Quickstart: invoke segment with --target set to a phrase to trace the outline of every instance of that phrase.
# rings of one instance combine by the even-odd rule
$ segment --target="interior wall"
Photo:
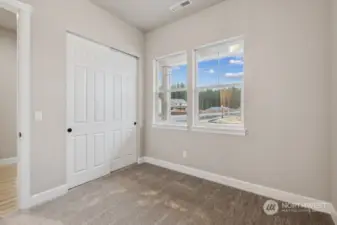
[[[32,142],[31,165],[31,190],[32,194],[38,193],[66,184],[66,145],[65,141],[66,135],[66,50],[66,32],[70,31],[108,46],[110,46],[141,57],[140,62],[140,72],[139,76],[142,77],[142,59],[144,47],[144,37],[142,33],[136,29],[128,25],[102,9],[94,5],[87,0],[59,0],[55,1],[37,0],[21,0],[31,5],[34,9],[32,16],[32,111],[42,111],[43,115],[43,121],[32,121]],[[139,94],[138,99],[139,108],[142,105],[141,96]]]
[[[17,46],[16,31],[7,29],[0,27],[0,144],[0,159],[4,159],[16,157],[17,154],[16,149],[16,140],[17,136],[16,132],[16,114],[17,106],[16,108],[17,98]]]
[[[331,50],[332,48],[331,55],[332,68],[331,87],[331,127],[331,162],[330,160],[331,168],[331,198],[334,205],[335,209],[337,209],[337,137],[337,116],[336,118],[337,112],[337,92],[336,88],[337,80],[337,0],[331,0],[332,4],[331,11],[331,18],[332,42]]]
[[[259,0],[252,1],[240,0],[226,0],[226,1],[192,16],[146,34],[146,73],[145,77],[146,119],[145,155],[156,158],[201,169],[241,180],[323,200],[330,200],[329,138],[330,134],[329,126],[330,104],[329,94],[330,70],[330,1],[304,0],[285,0],[281,1]],[[245,137],[152,128],[152,97],[153,73],[152,60],[157,57],[187,49],[190,55],[194,47],[244,34],[245,42],[245,126],[250,133]],[[187,158],[183,159],[182,150],[188,150]]]

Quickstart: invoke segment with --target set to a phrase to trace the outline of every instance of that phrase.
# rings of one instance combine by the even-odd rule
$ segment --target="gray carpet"
[[[65,196],[25,212],[21,212],[11,216],[0,222],[7,225],[111,225],[241,225],[333,225],[331,217],[323,213],[311,212],[302,209],[302,212],[280,212],[272,216],[266,215],[263,211],[263,205],[267,199],[263,197],[200,179],[146,164],[142,164],[117,172],[105,177],[86,184],[72,190]]]

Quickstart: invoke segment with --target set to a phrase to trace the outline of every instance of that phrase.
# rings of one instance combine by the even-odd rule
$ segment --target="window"
[[[155,60],[155,91],[154,98],[155,96],[154,123],[156,124],[187,125],[187,58],[186,53],[172,55]]]
[[[246,131],[244,127],[244,118],[243,114],[244,108],[243,100],[244,74],[244,40],[240,38],[230,40],[208,45],[197,49],[193,52],[188,53],[192,57],[187,57],[186,53],[179,53],[159,58],[154,61],[154,94],[153,100],[154,104],[153,115],[154,126],[160,128],[172,128],[195,131],[241,135],[246,135]],[[193,70],[188,70],[188,62],[192,65]],[[193,84],[187,85],[190,80]]]
[[[196,126],[207,127],[238,127],[243,125],[243,95],[244,69],[244,41],[236,39],[238,40],[229,41],[204,47],[196,50],[196,62],[195,85],[194,99],[195,98],[194,122]]]

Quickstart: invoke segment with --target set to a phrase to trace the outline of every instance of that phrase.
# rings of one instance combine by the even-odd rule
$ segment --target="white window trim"
[[[229,125],[223,126],[202,126],[194,125],[191,130],[197,132],[209,133],[222,134],[234,135],[241,136],[246,136],[248,133],[247,129],[245,129],[243,125],[235,126],[230,127]]]
[[[245,77],[241,85],[241,115],[242,123],[238,124],[223,124],[219,125],[211,124],[201,124],[197,122],[199,121],[198,114],[198,102],[199,104],[198,95],[199,90],[207,88],[219,88],[229,86],[229,84],[220,85],[216,85],[201,87],[196,87],[197,73],[196,53],[198,49],[199,49],[227,42],[234,42],[240,40],[244,40],[243,35],[215,42],[200,46],[189,51],[182,51],[169,54],[160,57],[156,57],[153,61],[153,107],[153,111],[152,128],[159,129],[176,130],[197,132],[218,134],[222,134],[240,136],[244,136],[248,135],[248,130],[245,128],[245,124],[244,120],[245,116],[244,103]],[[156,113],[157,115],[156,106],[156,95],[159,91],[157,87],[158,77],[157,78],[158,64],[158,60],[180,54],[186,54],[187,58],[187,67],[188,71],[187,78],[187,88],[181,91],[187,91],[187,123],[183,124],[166,122],[157,122]],[[179,91],[181,89],[176,89],[178,90],[173,90],[173,92]]]
[[[197,51],[200,49],[218,44],[229,42],[234,42],[240,40],[244,40],[243,36],[236,37],[212,43],[197,47],[197,48],[193,49],[192,53],[192,57],[193,63],[192,61],[193,70],[191,74],[191,78],[193,86],[192,85],[193,105],[193,121],[191,124],[191,130],[196,132],[200,132],[222,134],[234,135],[243,136],[247,136],[248,132],[244,125],[245,124],[244,119],[245,112],[244,107],[244,97],[245,77],[243,80],[241,90],[241,118],[242,122],[239,124],[223,124],[219,125],[211,124],[203,124],[199,123],[199,100],[198,96],[200,90],[205,89],[212,89],[212,88],[216,89],[226,87],[234,84],[210,85],[201,87],[197,87],[198,72],[197,63]]]
[[[152,123],[152,128],[162,129],[177,130],[187,131],[188,129],[188,128],[187,124],[182,124],[166,123],[154,123],[153,125]]]
[[[157,108],[156,101],[157,93],[164,92],[164,91],[159,90],[158,85],[158,62],[159,60],[178,55],[182,55],[182,54],[186,55],[187,58],[188,56],[188,52],[186,51],[180,51],[174,53],[165,55],[160,57],[156,57],[153,61],[153,98],[152,102],[153,104],[152,111],[153,109],[152,127],[155,128],[169,129],[182,130],[187,130],[188,125],[188,121],[186,123],[179,123],[163,122],[159,122],[157,116]],[[184,88],[182,88],[170,89],[166,91],[170,93],[184,91],[188,92],[188,87]],[[170,121],[171,114],[169,112],[168,117],[168,121]],[[180,65],[184,63],[178,63],[175,65]],[[188,60],[186,63],[188,68]],[[187,73],[187,81],[188,79],[189,73],[188,75]],[[187,98],[187,102],[189,102],[188,99],[188,95]],[[188,116],[187,115],[187,120],[188,120]]]

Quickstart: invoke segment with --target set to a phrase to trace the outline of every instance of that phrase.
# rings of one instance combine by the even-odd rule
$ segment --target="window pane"
[[[187,91],[180,91],[176,92],[161,92],[156,94],[156,102],[157,122],[183,123],[187,123]]]
[[[198,72],[197,81],[197,87],[204,87],[218,85],[233,84],[237,84],[242,83],[243,79],[244,71],[244,64],[243,41],[235,41],[237,42],[229,43],[218,44],[214,46],[207,47],[197,50],[197,74]]]
[[[171,106],[170,110],[171,114],[171,122],[176,123],[187,123],[187,91],[181,91],[177,92],[172,92],[171,95]]]
[[[172,56],[166,57],[159,60],[157,60],[157,87],[156,87],[158,91],[162,91],[164,92],[170,90],[170,89],[185,88],[187,87],[187,59],[186,54],[178,54]]]
[[[177,123],[187,123],[187,115],[186,111],[187,107],[187,58],[185,53],[182,54],[178,54],[159,59],[156,62],[157,79],[156,88],[156,99],[155,103],[156,111],[156,122],[172,124]]]
[[[163,74],[162,67],[161,69],[158,65],[157,67],[157,89],[158,91],[162,91],[164,90],[163,83]]]
[[[243,56],[227,56],[229,57],[224,57],[216,59],[204,60],[198,62],[198,70],[197,87],[202,87],[214,85],[220,85],[238,83],[242,83],[243,79],[243,71],[244,61]]]
[[[198,95],[199,97],[199,122],[209,124],[237,124],[241,123],[241,86],[233,86],[229,87],[220,89],[205,89],[200,91]]]
[[[187,66],[185,63],[184,65],[180,65],[172,67],[171,75],[170,79],[171,89],[183,88],[187,88]]]
[[[196,86],[198,91],[197,98],[198,98],[197,103],[199,107],[198,115],[199,123],[210,124],[238,124],[242,123],[241,97],[241,90],[243,86],[244,76],[244,40],[236,40],[227,42],[219,43],[196,50],[197,62],[197,69]]]
[[[160,93],[156,93],[156,115],[157,113],[156,117],[158,122],[163,122],[168,120],[168,105],[167,103],[168,97],[167,93],[161,92]]]

